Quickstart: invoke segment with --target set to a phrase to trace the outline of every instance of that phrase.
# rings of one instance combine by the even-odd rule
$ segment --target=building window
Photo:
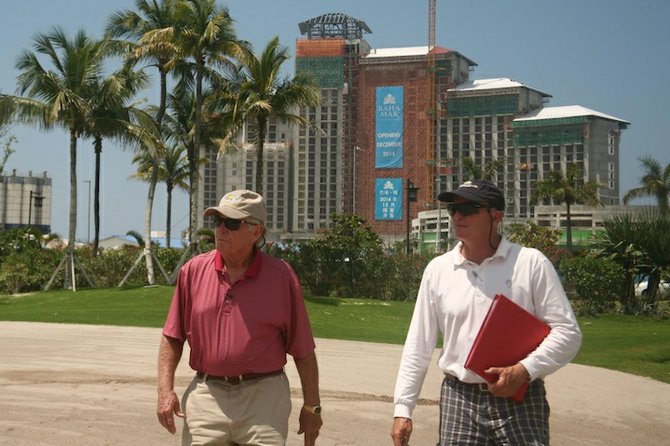
[[[615,154],[616,140],[616,135],[617,135],[616,131],[610,131],[608,135],[608,146],[610,156]]]

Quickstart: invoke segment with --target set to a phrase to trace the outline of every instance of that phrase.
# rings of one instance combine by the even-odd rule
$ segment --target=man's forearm
[[[311,406],[315,406],[320,404],[319,387],[318,366],[316,356],[314,352],[313,352],[303,358],[294,358],[295,363],[301,382],[304,404]]]
[[[174,386],[174,380],[175,372],[182,355],[183,349],[183,344],[179,341],[173,338],[163,336],[160,344],[158,360],[158,390],[172,390]]]

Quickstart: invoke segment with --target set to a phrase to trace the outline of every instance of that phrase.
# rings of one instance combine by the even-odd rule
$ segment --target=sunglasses
[[[481,208],[489,208],[484,205],[479,203],[469,202],[463,203],[447,203],[446,208],[450,216],[454,216],[457,211],[463,216],[470,216],[478,213]]]
[[[244,223],[251,225],[254,224],[243,220],[232,219],[220,216],[214,216],[214,222],[216,227],[220,226],[222,223],[226,229],[231,231],[235,231],[239,230],[240,226]]]

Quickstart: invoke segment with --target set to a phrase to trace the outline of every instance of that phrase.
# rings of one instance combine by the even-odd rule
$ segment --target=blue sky
[[[631,122],[622,139],[620,185],[622,193],[637,186],[641,175],[638,157],[650,155],[666,166],[670,161],[667,118],[670,101],[670,28],[670,2],[662,0],[437,0],[436,44],[459,52],[479,64],[471,75],[473,79],[509,77],[552,95],[549,105],[581,105]],[[227,6],[236,22],[238,36],[251,42],[260,50],[274,35],[294,53],[295,39],[300,37],[297,23],[328,12],[343,12],[366,22],[373,32],[365,37],[373,48],[427,45],[428,0],[233,0],[219,3]],[[71,35],[80,28],[99,38],[109,16],[119,9],[134,8],[135,0],[4,0],[0,17],[0,92],[14,93],[16,73],[14,66],[20,50],[30,48],[34,35],[60,25]],[[52,230],[66,237],[69,208],[68,134],[58,129],[45,134],[28,127],[14,126],[10,132],[19,140],[5,168],[5,174],[16,168],[18,174],[47,172],[53,179],[54,193],[52,217]],[[133,155],[110,143],[104,148],[101,201],[101,237],[125,233],[130,230],[143,231],[146,184],[127,180],[134,170],[130,162]],[[79,184],[78,239],[86,241],[88,229],[88,180],[93,180],[94,160],[91,142],[83,140],[79,144],[78,166]],[[187,227],[187,195],[179,192],[174,197],[173,232]],[[165,195],[163,187],[157,194],[153,221],[155,230],[165,230]],[[155,101],[156,91],[145,92],[150,101]],[[292,60],[287,68],[292,72]]]

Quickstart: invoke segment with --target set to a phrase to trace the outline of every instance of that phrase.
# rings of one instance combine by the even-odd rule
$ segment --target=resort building
[[[11,175],[0,175],[0,229],[4,230],[30,226],[37,228],[44,234],[50,234],[51,227],[52,179],[48,177],[45,171],[42,176],[34,177],[30,171],[27,176],[19,176],[14,169]]]
[[[310,127],[283,127],[274,123],[266,136],[263,192],[269,205],[268,239],[293,240],[311,238],[329,227],[332,213],[360,214],[387,243],[398,242],[413,234],[418,247],[433,246],[440,250],[449,236],[449,219],[436,198],[439,193],[452,190],[469,178],[469,165],[495,170],[492,177],[507,197],[506,217],[513,222],[539,217],[531,199],[536,184],[552,170],[565,170],[568,164],[578,164],[584,182],[594,180],[602,184],[600,199],[605,206],[619,206],[619,157],[621,133],[629,124],[625,120],[577,105],[569,106],[549,106],[550,94],[510,78],[473,79],[476,62],[449,48],[421,46],[374,49],[363,37],[372,32],[365,22],[336,12],[316,17],[298,24],[303,37],[296,40],[295,72],[314,77],[321,95],[321,105],[298,111],[314,125]],[[236,188],[253,188],[256,167],[253,129],[248,126],[238,139],[238,150],[226,155],[209,155],[212,161],[203,171],[202,209],[215,204],[224,191]]]

